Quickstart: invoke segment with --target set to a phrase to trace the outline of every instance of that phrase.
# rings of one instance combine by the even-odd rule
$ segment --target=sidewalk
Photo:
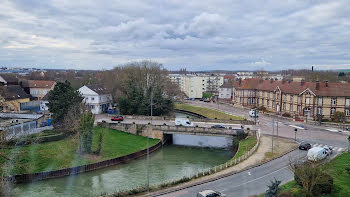
[[[255,153],[247,159],[236,165],[211,175],[202,177],[173,187],[164,189],[157,191],[151,192],[147,195],[146,193],[141,196],[159,196],[176,191],[184,189],[205,183],[214,181],[221,178],[229,176],[260,164],[267,161],[272,158],[267,157],[267,153],[271,151],[272,138],[270,137],[262,136],[260,145],[256,153]],[[276,153],[275,157],[280,156],[278,155],[283,155],[295,149],[299,145],[289,139],[279,138],[274,137],[274,149],[275,149],[274,153]]]

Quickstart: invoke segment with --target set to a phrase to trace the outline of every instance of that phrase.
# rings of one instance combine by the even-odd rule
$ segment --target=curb
[[[284,154],[266,161],[258,164],[253,165],[247,168],[240,171],[228,173],[217,177],[206,180],[204,180],[198,183],[194,183],[190,185],[181,187],[179,188],[175,188],[169,191],[164,191],[164,192],[152,195],[148,195],[146,194],[141,196],[143,196],[152,197],[159,196],[171,193],[185,189],[211,182],[227,177],[237,174],[242,172],[247,171],[253,168],[258,167],[272,161],[280,158],[296,150],[298,147],[295,148],[289,151]],[[174,187],[176,187],[175,185]]]

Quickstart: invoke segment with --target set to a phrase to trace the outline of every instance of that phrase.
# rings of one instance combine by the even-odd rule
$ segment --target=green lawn
[[[328,163],[323,166],[327,173],[333,177],[334,181],[334,192],[328,195],[322,195],[325,197],[336,197],[349,196],[350,192],[350,172],[349,174],[346,170],[346,166],[350,168],[350,153],[343,153]],[[290,191],[295,194],[302,188],[298,185],[297,185],[295,181],[290,181],[292,182],[287,183],[282,186],[281,187],[282,191]]]
[[[230,115],[222,112],[217,111],[213,109],[208,108],[200,107],[184,104],[175,103],[175,109],[183,110],[199,114],[211,119],[215,119],[230,120],[230,119],[235,120],[244,120],[244,118],[242,117]]]
[[[128,154],[147,148],[147,138],[106,128],[96,127],[94,129],[93,146],[92,150],[96,150],[97,146],[98,132],[104,132],[104,139],[101,153],[99,156],[93,155],[82,155],[76,154],[78,146],[76,139],[68,138],[58,141],[26,146],[19,147],[12,149],[0,150],[5,154],[12,159],[15,163],[8,163],[7,165],[5,174],[19,174],[53,170],[76,166],[87,164],[109,159]],[[153,139],[149,139],[149,145],[151,146],[156,144],[160,140]],[[0,163],[3,165],[5,161],[4,159],[0,159]]]
[[[245,154],[254,147],[257,142],[257,140],[255,136],[251,136],[245,139],[240,141],[239,144],[239,148],[236,153],[234,157],[230,160],[238,159],[241,156]]]

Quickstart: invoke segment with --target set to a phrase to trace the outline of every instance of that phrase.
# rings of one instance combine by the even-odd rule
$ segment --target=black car
[[[311,144],[306,142],[301,142],[299,146],[299,149],[302,150],[307,150],[311,149]]]
[[[220,129],[227,128],[221,125],[214,125],[210,128],[212,128]]]

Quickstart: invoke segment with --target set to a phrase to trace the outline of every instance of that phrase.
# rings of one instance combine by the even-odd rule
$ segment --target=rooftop
[[[0,86],[0,96],[4,98],[6,100],[13,100],[27,98],[31,98],[31,96],[26,93],[19,85],[9,85],[7,86]]]
[[[51,81],[37,80],[27,80],[22,82],[22,87],[37,88],[52,88],[52,86],[54,86],[56,82],[55,81]]]

